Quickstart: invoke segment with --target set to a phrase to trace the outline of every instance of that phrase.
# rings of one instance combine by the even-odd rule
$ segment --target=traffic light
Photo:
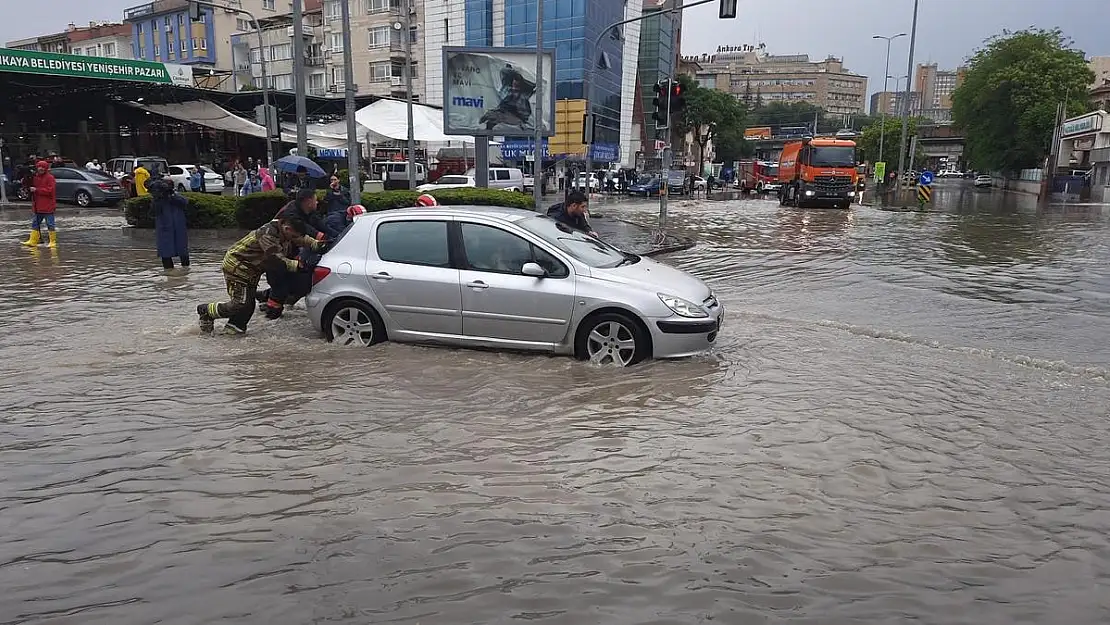
[[[654,91],[655,95],[652,101],[653,107],[652,118],[655,120],[657,128],[665,128],[668,124],[667,110],[669,94],[668,83],[662,82],[654,84]]]
[[[670,113],[673,115],[680,113],[686,104],[684,86],[679,82],[673,82],[671,86],[669,95],[670,101]]]

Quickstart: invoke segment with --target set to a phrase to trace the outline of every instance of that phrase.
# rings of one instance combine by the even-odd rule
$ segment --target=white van
[[[521,169],[517,168],[493,167],[488,169],[488,188],[519,192],[523,192],[525,187],[524,175]],[[471,168],[466,175],[471,176],[475,176],[475,170]]]
[[[387,190],[408,188],[408,161],[380,161],[372,163],[373,178],[382,180]],[[415,185],[419,186],[427,182],[427,168],[424,163],[416,162],[415,167]]]

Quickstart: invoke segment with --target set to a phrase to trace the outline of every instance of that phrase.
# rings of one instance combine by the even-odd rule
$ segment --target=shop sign
[[[0,49],[0,72],[9,72],[58,76],[140,82],[193,87],[192,67],[182,65],[125,59],[120,59],[8,49]]]
[[[1078,134],[1097,132],[1102,129],[1102,115],[1098,113],[1091,114],[1065,121],[1062,127],[1062,136],[1068,136]]]

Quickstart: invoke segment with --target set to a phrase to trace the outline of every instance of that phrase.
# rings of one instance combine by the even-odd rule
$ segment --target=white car
[[[597,174],[591,174],[589,177],[589,190],[592,192],[598,192],[601,188],[601,184]],[[587,174],[580,173],[576,182],[575,188],[580,189],[585,189],[587,185]]]
[[[177,191],[182,192],[191,191],[189,178],[195,170],[195,166],[191,165],[169,165],[169,176],[173,181]],[[206,192],[210,194],[222,194],[224,187],[224,179],[218,174],[211,169],[205,166],[201,166],[202,171],[204,171],[205,187]]]
[[[434,182],[418,186],[417,190],[423,192],[432,192],[439,190],[461,188],[477,188],[476,179],[472,176],[460,175],[443,175]]]
[[[978,175],[974,180],[974,186],[978,188],[989,188],[993,186],[993,180],[991,176],[987,175]]]

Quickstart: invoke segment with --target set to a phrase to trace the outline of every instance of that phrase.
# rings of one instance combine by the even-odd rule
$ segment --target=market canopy
[[[398,100],[380,99],[372,104],[356,111],[355,117],[358,124],[371,133],[393,140],[403,141],[408,139],[408,119],[406,102]],[[446,135],[443,131],[443,110],[424,105],[413,104],[413,128],[415,141],[427,143],[438,143],[461,142],[468,144],[474,144],[474,138],[469,136]]]
[[[195,100],[186,102],[167,104],[145,104],[137,102],[127,102],[131,106],[156,114],[204,126],[214,129],[265,139],[267,130],[261,125],[238,116],[212,102],[204,100]],[[324,136],[309,136],[309,144],[317,148],[334,148],[347,146],[345,140]],[[283,132],[281,136],[282,141],[296,144],[296,135]]]

